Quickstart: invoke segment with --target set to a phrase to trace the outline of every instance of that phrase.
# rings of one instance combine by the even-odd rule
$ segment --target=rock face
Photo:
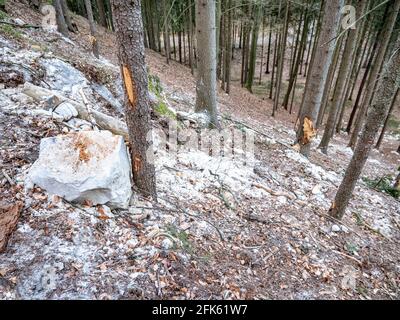
[[[28,178],[35,184],[48,192],[62,197],[69,201],[81,203],[89,200],[93,205],[100,204],[106,204],[112,207],[124,208],[128,206],[131,195],[131,174],[130,162],[124,140],[121,136],[117,136],[108,131],[85,131],[81,132],[41,139],[39,158],[30,169]]]

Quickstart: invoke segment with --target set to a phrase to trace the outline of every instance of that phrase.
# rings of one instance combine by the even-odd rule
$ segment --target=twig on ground
[[[15,185],[15,183],[3,168],[1,171],[3,175],[11,186]]]

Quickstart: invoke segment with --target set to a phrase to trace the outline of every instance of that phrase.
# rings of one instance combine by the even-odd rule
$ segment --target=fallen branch
[[[252,187],[255,187],[261,189],[274,196],[278,196],[276,197],[282,196],[287,198],[291,200],[296,200],[294,199],[298,198],[291,194],[283,192],[278,192],[271,189],[263,185],[256,183],[252,183]]]
[[[23,28],[29,28],[40,29],[41,27],[42,26],[34,25],[26,24],[20,25],[15,23],[4,21],[0,21],[0,24],[4,24],[9,25],[16,27]]]
[[[256,129],[255,129],[244,123],[233,119],[227,116],[223,116],[223,118],[227,120],[245,127],[255,132],[256,133],[261,135],[267,138],[275,141],[279,144],[289,149],[292,149],[293,147],[285,143],[280,141],[275,138],[264,133]]]
[[[125,123],[119,120],[100,112],[87,107],[82,103],[68,98],[51,90],[40,87],[27,82],[24,86],[22,92],[27,95],[31,97],[36,101],[41,102],[47,98],[54,96],[62,102],[67,102],[74,106],[78,112],[79,119],[80,118],[90,122],[94,120],[99,127],[103,129],[111,131],[115,134],[120,135],[124,137],[127,142],[128,140],[128,131],[127,127]]]
[[[13,181],[9,175],[8,175],[4,169],[1,170],[1,171],[3,175],[11,186],[15,185],[14,181]]]

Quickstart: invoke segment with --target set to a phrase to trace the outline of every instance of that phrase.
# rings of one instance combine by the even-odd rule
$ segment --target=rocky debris
[[[59,106],[58,105],[54,111],[56,113],[61,116],[62,116],[64,121],[67,121],[78,116],[78,112],[74,106],[70,103],[66,102],[62,102]]]
[[[21,209],[23,206],[22,202],[18,202],[13,205],[8,204],[4,202],[0,202],[0,252],[4,251],[7,245],[8,240],[10,236],[16,227],[20,214]]]
[[[183,121],[181,122],[188,121],[189,121],[190,125],[195,128],[205,128],[208,126],[210,119],[208,114],[204,113],[189,113],[181,111],[178,111],[176,115],[178,120]]]
[[[41,139],[39,158],[30,169],[28,179],[51,194],[56,194],[72,202],[89,202],[93,204],[106,204],[112,207],[127,208],[131,195],[130,163],[123,138],[106,131],[85,131],[78,133],[72,133],[51,138]]]
[[[23,73],[17,70],[9,70],[11,69],[4,70],[0,69],[0,84],[4,84],[5,89],[6,88],[14,88],[21,84],[25,83],[25,78]]]

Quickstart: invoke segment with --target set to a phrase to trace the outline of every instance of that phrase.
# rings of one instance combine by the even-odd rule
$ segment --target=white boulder
[[[114,135],[108,131],[85,131],[77,133],[72,133],[55,137],[41,139],[39,159],[34,163],[29,172],[28,179],[51,194],[55,194],[64,198],[68,201],[81,203],[86,200],[95,204],[105,204],[114,208],[127,208],[131,197],[131,168],[126,146],[122,137]]]

